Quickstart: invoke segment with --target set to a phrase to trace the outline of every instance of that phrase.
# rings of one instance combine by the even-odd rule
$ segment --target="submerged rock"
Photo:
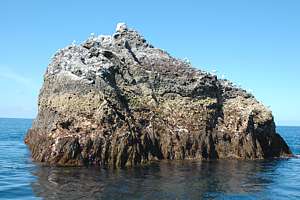
[[[57,52],[48,67],[44,79],[44,83],[39,96],[38,115],[25,139],[35,160],[52,164],[67,166],[92,165],[116,167],[130,166],[148,162],[153,160],[172,159],[258,159],[287,156],[291,154],[290,149],[280,135],[276,133],[273,117],[271,112],[246,91],[236,87],[230,81],[219,79],[213,75],[194,68],[187,62],[173,58],[166,52],[152,46],[136,31],[128,28],[123,22],[117,25],[116,33],[111,36],[97,36],[93,35],[80,45],[73,44]]]

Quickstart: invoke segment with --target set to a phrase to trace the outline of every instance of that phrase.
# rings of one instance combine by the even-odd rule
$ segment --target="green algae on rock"
[[[39,96],[38,115],[34,122],[25,139],[35,160],[49,164],[68,166],[95,165],[99,166],[118,167],[131,166],[156,160],[193,159],[205,160],[210,159],[260,159],[287,156],[291,155],[291,151],[280,135],[276,133],[272,112],[259,102],[250,94],[240,88],[234,87],[232,83],[200,70],[194,68],[187,62],[172,57],[165,51],[155,48],[144,39],[137,31],[128,28],[122,23],[117,26],[116,33],[111,36],[92,36],[80,45],[70,45],[56,53],[48,67],[44,79],[44,83]]]

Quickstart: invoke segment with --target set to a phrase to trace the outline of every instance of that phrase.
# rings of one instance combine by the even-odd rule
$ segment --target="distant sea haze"
[[[277,121],[276,124],[278,126],[300,126],[300,121],[296,120],[289,120],[291,121],[287,120],[285,121]]]

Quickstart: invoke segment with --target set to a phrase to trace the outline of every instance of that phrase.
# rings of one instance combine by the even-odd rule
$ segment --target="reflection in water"
[[[265,195],[270,198],[270,194],[263,193],[270,185],[274,184],[278,176],[278,167],[288,161],[286,160],[260,161],[245,161],[225,160],[223,161],[197,162],[191,161],[178,161],[154,163],[148,166],[117,170],[109,170],[93,168],[79,168],[39,167],[34,175],[38,177],[38,180],[32,184],[33,191],[39,197],[47,199],[152,199],[199,199],[206,198],[210,199],[217,198],[242,197],[247,195],[247,198],[257,195]]]
[[[37,199],[36,195],[42,199],[155,199],[269,199],[296,199],[300,199],[300,159],[293,158],[286,160],[258,161],[242,161],[182,162],[165,162],[157,163],[147,166],[121,170],[107,170],[91,168],[58,168],[40,167],[31,162],[29,152],[23,141],[26,132],[31,126],[31,120],[17,119],[0,119],[0,199]],[[277,127],[277,131],[285,138],[295,154],[300,155],[300,127]]]

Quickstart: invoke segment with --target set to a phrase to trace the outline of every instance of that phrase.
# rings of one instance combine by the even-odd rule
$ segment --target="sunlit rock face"
[[[216,76],[194,68],[187,62],[172,57],[166,52],[151,45],[136,31],[129,28],[123,23],[119,23],[114,34],[110,36],[97,36],[93,35],[80,45],[73,44],[57,52],[48,67],[44,77],[44,83],[39,96],[38,115],[25,139],[35,160],[49,164],[68,166],[95,165],[103,167],[120,167],[137,165],[155,160],[194,159],[200,160],[215,159],[260,159],[274,157],[290,156],[291,152],[285,142],[275,130],[275,125],[271,111],[255,99],[252,95],[241,89],[236,87],[230,81],[218,79]]]

